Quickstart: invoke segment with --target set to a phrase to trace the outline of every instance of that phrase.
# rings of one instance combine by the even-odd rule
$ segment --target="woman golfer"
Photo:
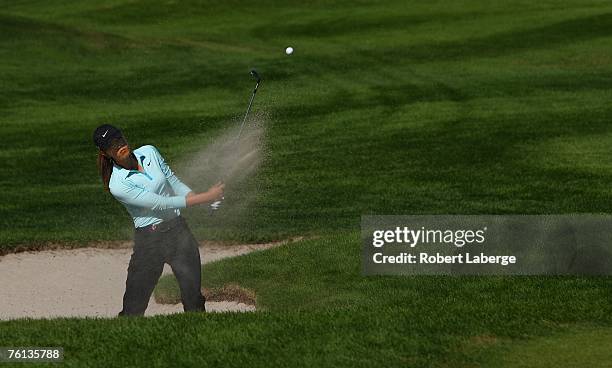
[[[94,143],[99,149],[97,164],[105,189],[124,205],[133,219],[135,227],[133,252],[129,264],[122,310],[118,316],[144,315],[152,292],[163,270],[164,262],[169,264],[179,283],[184,311],[205,311],[205,299],[201,292],[201,265],[198,245],[185,220],[180,214],[180,208],[216,201],[223,196],[224,184],[218,183],[203,193],[195,193],[176,177],[157,149],[150,144],[132,150],[119,129],[111,125],[105,124],[95,129],[93,137]]]

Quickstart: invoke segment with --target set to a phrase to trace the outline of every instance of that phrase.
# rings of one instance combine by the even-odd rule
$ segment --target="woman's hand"
[[[204,203],[208,203],[220,200],[223,196],[225,183],[219,182],[212,186],[208,191],[201,193],[194,194],[196,193],[191,192],[186,195],[186,201],[187,207],[189,207]]]
[[[213,196],[213,201],[215,201],[219,200],[223,198],[225,184],[223,182],[219,181],[219,182],[212,186],[207,192],[212,196]]]

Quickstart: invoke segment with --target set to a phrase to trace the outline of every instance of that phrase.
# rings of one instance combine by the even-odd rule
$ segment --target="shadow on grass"
[[[202,288],[202,292],[206,299],[206,301],[213,302],[235,302],[256,306],[256,295],[253,290],[247,289],[235,284],[230,283],[222,287],[214,288]],[[161,289],[154,295],[156,303],[165,304],[177,304],[181,302],[180,295],[169,291],[169,289]]]
[[[396,64],[400,61],[431,62],[455,60],[471,58],[496,57],[524,51],[546,48],[553,48],[557,46],[600,38],[612,35],[612,12],[567,20],[551,24],[524,30],[512,31],[499,33],[479,38],[475,38],[457,41],[449,41],[409,46],[388,48],[383,50],[378,49],[374,52],[368,50],[362,51],[358,54],[374,59],[380,59]]]

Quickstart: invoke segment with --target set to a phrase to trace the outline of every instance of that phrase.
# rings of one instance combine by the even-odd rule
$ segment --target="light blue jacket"
[[[177,178],[156,148],[151,145],[145,145],[132,151],[145,172],[143,173],[137,170],[128,170],[114,163],[109,185],[110,191],[115,198],[124,205],[133,219],[135,227],[142,227],[168,220],[180,215],[180,208],[186,208],[186,195],[192,190]]]

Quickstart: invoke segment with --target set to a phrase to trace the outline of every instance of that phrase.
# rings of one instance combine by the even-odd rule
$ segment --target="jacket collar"
[[[131,175],[136,174],[141,172],[137,170],[130,170],[126,169],[119,165],[117,165],[113,160],[113,164],[114,170],[116,170],[122,174],[122,176],[125,174],[124,178],[126,179],[130,177]],[[139,149],[136,149],[132,151],[132,153],[137,159],[142,167],[144,167],[144,163],[145,155],[140,152]]]

